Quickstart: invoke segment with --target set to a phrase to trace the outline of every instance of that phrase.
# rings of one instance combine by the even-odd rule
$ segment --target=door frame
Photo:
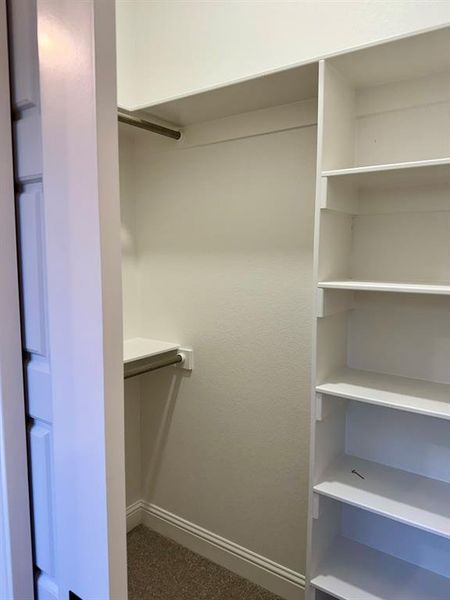
[[[60,599],[67,599],[71,592],[82,599],[97,598],[115,600],[127,599],[127,578],[122,309],[120,210],[118,162],[118,133],[116,87],[115,4],[110,0],[90,0],[83,2],[68,0],[36,0],[38,60],[42,146],[43,211],[48,335],[51,380],[53,488],[55,529],[54,548],[56,563],[53,579]]]
[[[25,411],[22,360],[22,352],[15,211],[15,203],[8,48],[8,38],[6,0],[0,0],[0,238],[1,242],[0,263],[0,321],[1,325],[0,346],[0,598],[20,598],[25,600],[34,599],[33,568],[29,495]]]

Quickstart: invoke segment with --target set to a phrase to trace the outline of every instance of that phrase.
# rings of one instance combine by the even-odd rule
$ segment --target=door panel
[[[28,420],[28,436],[34,555],[39,600],[42,595],[58,599],[58,586],[55,578],[54,493],[52,440],[53,430],[50,362],[48,357],[47,328],[47,298],[45,280],[45,253],[41,123],[39,95],[39,79],[37,53],[37,34],[36,11],[34,3],[26,0],[15,0],[9,3],[9,20],[14,119],[15,177],[17,193],[16,198],[16,216],[18,236],[21,303],[22,337]]]

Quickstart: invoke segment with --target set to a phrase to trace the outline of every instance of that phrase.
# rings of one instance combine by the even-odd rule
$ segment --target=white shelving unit
[[[450,28],[330,58],[320,62],[315,250],[315,279],[317,287],[315,349],[313,371],[311,483],[307,598],[319,600],[323,593],[342,600],[422,600],[450,598],[450,301],[450,90]]]

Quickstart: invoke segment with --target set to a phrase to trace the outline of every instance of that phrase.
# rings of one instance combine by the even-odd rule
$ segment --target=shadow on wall
[[[191,372],[177,371],[173,368],[169,368],[143,376],[141,383],[141,409],[146,415],[146,427],[141,429],[141,442],[146,451],[142,454],[146,457],[142,483],[142,494],[144,498],[152,498],[157,484],[161,468],[164,462],[164,453],[170,433],[172,418],[175,410],[180,387],[184,378],[191,376]]]

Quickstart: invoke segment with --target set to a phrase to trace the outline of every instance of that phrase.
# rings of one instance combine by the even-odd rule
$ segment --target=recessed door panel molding
[[[42,174],[41,135],[41,130],[40,115],[36,107],[34,107],[28,110],[20,111],[15,112],[15,120],[13,126],[14,136],[16,141],[15,146],[15,163],[17,178],[22,184],[27,182],[36,181],[41,181]]]
[[[24,334],[24,344],[27,351],[34,354],[45,355],[46,351],[46,329],[45,276],[43,260],[44,254],[42,228],[42,211],[43,205],[41,191],[36,190],[18,195],[17,204],[17,214],[19,237],[21,250],[20,257],[20,265],[22,296],[22,318]]]
[[[36,355],[31,355],[25,365],[25,387],[26,391],[28,415],[34,419],[38,419],[47,423],[52,423],[52,406],[48,399],[51,398],[51,375],[49,361],[46,359]]]
[[[51,442],[51,431],[49,427],[42,424],[33,424],[29,432],[29,442],[33,504],[34,508],[33,515],[33,522],[35,534],[35,557],[36,565],[43,571],[49,575],[54,575],[54,563],[55,557],[54,540],[53,509],[52,453]]]
[[[12,99],[13,109],[21,111],[30,108],[37,107],[39,103],[38,63],[36,51],[37,38],[36,33],[36,7],[34,2],[25,2],[21,0],[17,0],[8,3],[9,21],[9,35],[11,43],[10,54],[12,86]]]

